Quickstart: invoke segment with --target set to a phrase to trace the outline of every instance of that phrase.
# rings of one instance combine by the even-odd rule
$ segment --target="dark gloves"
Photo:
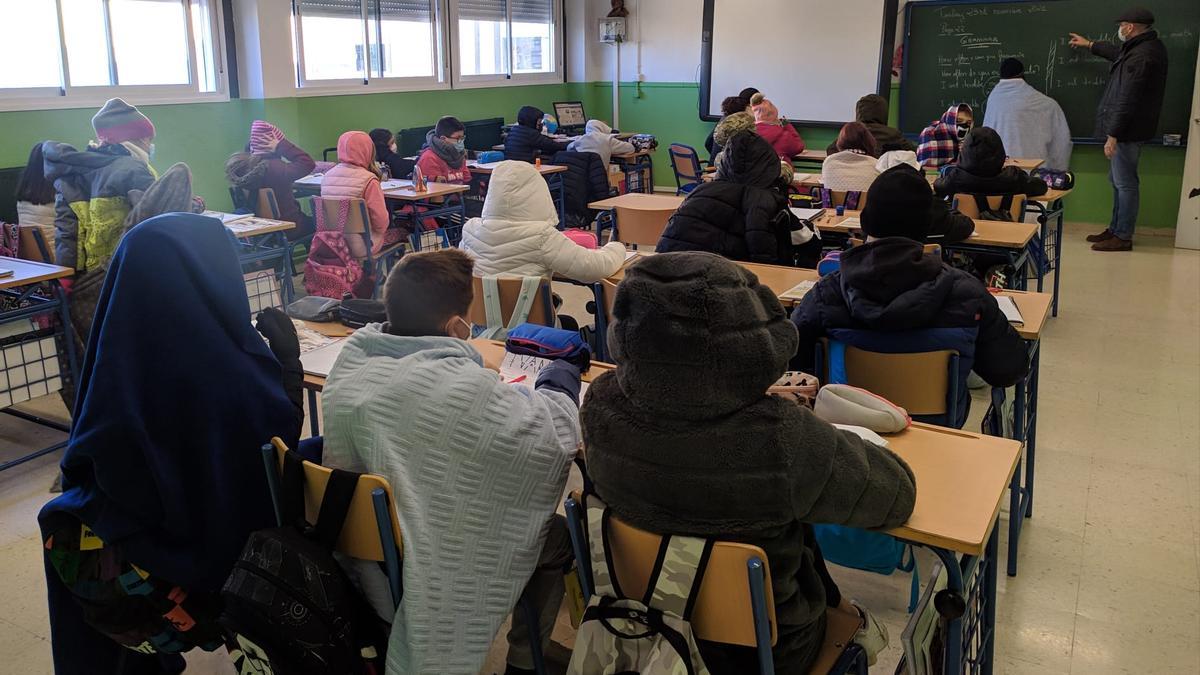
[[[256,328],[267,340],[271,350],[282,364],[300,357],[300,351],[298,337],[292,320],[280,310],[274,307],[265,309],[256,316]]]

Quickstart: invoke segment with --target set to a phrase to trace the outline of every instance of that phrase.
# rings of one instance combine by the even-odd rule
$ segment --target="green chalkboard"
[[[996,2],[909,2],[906,7],[904,51],[905,60],[901,75],[900,128],[905,133],[916,134],[957,101],[972,105],[978,124],[988,95],[998,79],[999,61],[1010,56],[1023,60],[1028,83],[1057,100],[1065,111],[1073,136],[1080,140],[1093,138],[1096,107],[1109,73],[1110,62],[1068,46],[1069,32],[1077,32],[1091,39],[1116,42],[1116,18],[1132,0],[1045,0]],[[1169,53],[1168,80],[1158,133],[1187,135],[1195,75],[1197,46],[1200,35],[1200,0],[1145,0],[1156,17],[1156,28]]]

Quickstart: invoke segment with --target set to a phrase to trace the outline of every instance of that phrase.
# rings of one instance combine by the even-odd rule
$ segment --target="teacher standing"
[[[1110,163],[1109,178],[1114,190],[1112,217],[1109,226],[1104,232],[1086,237],[1096,251],[1131,251],[1139,203],[1139,180],[1137,169],[1142,144],[1153,137],[1157,130],[1164,94],[1168,62],[1166,48],[1152,27],[1155,18],[1148,9],[1137,7],[1126,11],[1117,18],[1119,45],[1106,42],[1096,42],[1071,32],[1070,46],[1087,49],[1093,54],[1113,62],[1108,80],[1097,109],[1095,135],[1105,139],[1104,152]]]

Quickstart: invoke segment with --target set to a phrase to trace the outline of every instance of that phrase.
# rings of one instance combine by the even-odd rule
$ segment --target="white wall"
[[[621,46],[621,80],[631,82],[640,80],[659,82],[697,82],[699,77],[700,43],[703,0],[627,0],[626,5],[631,14],[627,21],[628,41]],[[571,81],[612,81],[615,46],[601,44],[598,40],[598,20],[606,15],[612,6],[608,0],[571,0],[567,10],[569,14],[576,5],[583,4],[586,12],[581,34],[569,31],[566,40],[567,49],[573,54],[572,42],[582,39],[585,45],[585,67],[582,80],[575,79],[576,73],[569,73]],[[575,23],[569,21],[568,30]]]

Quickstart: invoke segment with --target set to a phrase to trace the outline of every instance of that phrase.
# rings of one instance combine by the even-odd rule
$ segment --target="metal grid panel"
[[[0,339],[0,408],[6,408],[12,405],[59,391],[63,388],[63,374],[65,370],[61,361],[54,328],[36,329],[32,321],[15,322],[23,332]]]
[[[283,304],[279,283],[276,274],[272,271],[264,270],[243,275],[245,282],[252,317],[267,307],[282,308]]]

